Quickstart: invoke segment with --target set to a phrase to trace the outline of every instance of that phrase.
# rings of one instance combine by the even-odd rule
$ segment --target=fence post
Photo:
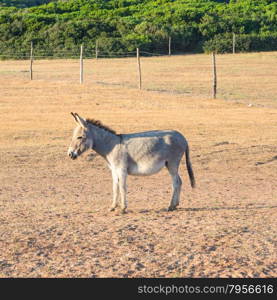
[[[137,63],[138,67],[139,83],[139,88],[141,91],[142,86],[141,71],[140,59],[140,55],[139,48],[137,48]]]
[[[169,36],[168,44],[169,42],[168,49],[168,55],[171,56],[171,36]]]
[[[80,48],[80,84],[84,83],[83,82],[83,43]]]
[[[30,80],[33,80],[33,43],[31,40],[30,58]]]
[[[98,59],[98,40],[96,40],[95,51],[95,58]]]
[[[213,50],[212,55],[213,71],[213,99],[216,99],[217,89],[217,78],[216,63],[215,53]]]
[[[235,54],[236,38],[236,36],[234,32],[233,34],[233,54]]]

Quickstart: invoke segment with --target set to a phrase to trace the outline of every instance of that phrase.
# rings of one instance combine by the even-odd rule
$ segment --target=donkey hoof
[[[121,209],[121,213],[124,214],[126,214],[127,213],[126,208],[122,208],[124,209]]]
[[[169,212],[170,211],[174,211],[176,208],[176,206],[172,206],[168,207],[167,211]]]
[[[109,210],[110,212],[115,211],[115,208],[117,207],[111,207]]]

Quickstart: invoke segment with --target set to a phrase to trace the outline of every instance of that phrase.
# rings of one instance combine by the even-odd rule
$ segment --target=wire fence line
[[[80,49],[70,49],[72,50],[65,49],[61,49],[50,54],[47,50],[43,50],[39,49],[40,50],[33,49],[33,58],[46,59],[66,59],[71,58],[75,59],[80,57]],[[128,51],[124,52],[120,51],[114,51],[114,52],[102,50],[91,50],[87,51],[84,47],[83,56],[84,59],[103,58],[112,58],[131,57],[135,57],[137,52],[135,51]],[[24,59],[30,59],[30,53],[14,52],[8,53],[0,54],[0,60],[11,59],[15,59],[19,60]],[[166,56],[166,54],[158,53],[154,53],[146,51],[140,51],[140,55],[148,57],[155,56]]]
[[[188,96],[199,96],[209,98],[219,98],[242,101],[259,101],[263,99],[277,103],[277,52],[265,53],[215,55],[215,60],[208,54],[166,55],[144,51],[116,52],[95,56],[96,52],[90,56],[78,54],[65,50],[54,56],[49,56],[33,51],[32,55],[25,55],[23,60],[0,60],[0,76],[24,78],[32,80],[59,81],[82,84],[98,84],[170,93],[181,94]],[[63,55],[62,60],[59,55]]]
[[[142,80],[141,67],[140,58],[141,56],[148,57],[164,57],[164,55],[157,53],[153,53],[145,51],[140,51],[139,47],[135,51],[122,53],[120,52],[115,52],[107,54],[108,55],[103,54],[99,55],[100,54],[96,51],[94,56],[84,55],[83,46],[81,44],[79,56],[69,55],[63,52],[63,58],[72,59],[79,59],[80,70],[79,71],[79,80],[82,85],[84,81],[84,62],[83,64],[84,59],[88,60],[89,59],[93,59],[97,60],[102,58],[103,59],[110,58],[117,59],[136,58],[137,64],[137,69],[138,87],[141,91],[142,87]],[[34,55],[33,44],[31,43],[30,57],[24,56],[26,59],[30,59],[30,79],[33,80],[33,72],[34,74],[33,65],[35,60],[45,59],[49,58],[54,59],[60,59],[59,55],[55,57],[53,56]],[[217,88],[216,83],[216,77],[215,73],[216,69],[215,60],[213,60],[213,73],[214,71],[213,78],[213,98],[216,98],[216,92]],[[214,52],[212,56],[215,56]],[[101,81],[97,81],[98,84]],[[170,54],[166,56],[171,56]],[[114,84],[116,83],[111,83]]]
[[[33,55],[33,58],[42,59],[75,59],[79,58],[79,54],[72,54],[69,52],[64,52],[53,55],[47,55],[40,53],[36,55]],[[104,54],[99,54],[97,58],[119,58],[136,57],[136,52],[119,53],[115,52],[114,53]],[[7,60],[14,59],[18,60],[19,59],[26,60],[30,58],[30,55],[22,55],[17,54],[11,55],[9,54],[8,56],[4,54],[5,55],[0,55],[0,59],[3,60]],[[152,53],[143,51],[140,51],[141,55],[146,57],[159,56],[164,56],[166,55],[156,53]],[[94,59],[95,57],[94,55],[88,56],[90,55],[84,55],[83,59]]]

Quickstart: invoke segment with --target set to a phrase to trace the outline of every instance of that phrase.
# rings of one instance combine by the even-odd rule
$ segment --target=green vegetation
[[[28,7],[35,6],[48,3],[53,1],[53,0],[1,0],[0,5],[0,6],[13,7],[23,8]],[[55,0],[54,1],[58,1],[59,0]]]
[[[95,49],[96,39],[102,54],[115,52],[122,53],[133,51],[139,46],[143,51],[163,53],[167,53],[169,35],[172,40],[172,52],[176,53],[215,50],[219,52],[230,52],[232,48],[232,32],[237,33],[237,51],[250,51],[277,50],[277,2],[270,0],[237,0],[223,1],[201,0],[72,0],[65,1],[28,0],[2,0],[0,10],[0,55],[23,57],[29,53],[30,41],[33,41],[36,55],[61,56],[67,51],[73,54],[77,52],[81,43],[85,44],[85,54],[91,56]]]

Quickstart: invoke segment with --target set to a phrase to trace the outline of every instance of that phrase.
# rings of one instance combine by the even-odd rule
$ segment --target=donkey
[[[125,134],[116,134],[116,132],[104,125],[99,121],[92,119],[85,119],[81,117],[76,113],[71,113],[77,123],[68,152],[69,157],[74,160],[88,149],[92,149],[106,160],[111,171],[113,182],[113,198],[112,205],[110,209],[111,211],[115,210],[119,201],[119,193],[121,199],[120,203],[122,213],[126,213],[127,205],[126,191],[127,189],[126,183],[127,175],[140,175],[144,176],[154,174],[160,171],[163,167],[167,168],[172,178],[173,192],[168,211],[172,211],[179,205],[180,193],[182,181],[178,173],[179,165],[184,153],[185,153],[187,170],[190,179],[191,187],[195,188],[195,180],[190,160],[188,143],[182,134],[173,130],[160,130],[137,133]]]

